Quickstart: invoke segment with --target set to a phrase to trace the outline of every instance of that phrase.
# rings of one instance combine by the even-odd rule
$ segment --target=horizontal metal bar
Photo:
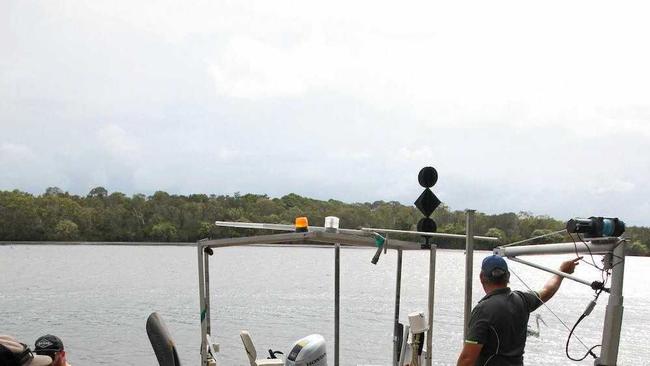
[[[376,247],[374,238],[367,236],[362,236],[340,233],[333,233],[321,231],[314,231],[312,232],[275,234],[213,240],[203,240],[199,242],[200,246],[213,248],[239,246],[246,246],[264,244],[279,244],[309,246],[323,246],[323,242],[332,246],[338,242],[341,246],[364,247]],[[387,249],[422,250],[422,246],[418,243],[389,239],[385,244]]]
[[[241,222],[219,221],[215,221],[215,225],[221,227],[243,228],[252,229],[272,230],[281,231],[288,231],[295,232],[295,226],[288,224],[275,224],[263,223]],[[362,230],[340,228],[335,231],[341,233],[364,235],[370,234]],[[315,226],[308,226],[308,232],[316,232],[327,231],[325,227]]]
[[[225,227],[239,228],[260,229],[272,230],[291,231],[295,231],[295,226],[287,224],[274,224],[262,223],[240,222],[218,221],[214,221],[216,226]]]
[[[494,254],[509,258],[524,255],[535,255],[558,254],[576,253],[581,254],[589,253],[594,254],[601,254],[610,252],[622,241],[619,239],[614,239],[613,241],[601,242],[578,242],[546,244],[506,247],[498,247],[494,249]]]
[[[557,270],[552,269],[547,267],[514,257],[511,257],[508,259],[535,268],[569,279],[586,285],[591,287],[592,282],[587,281],[571,275]]]
[[[361,228],[362,231],[371,232],[375,231],[378,232],[395,233],[416,235],[421,236],[425,236],[447,238],[451,238],[464,239],[468,236],[464,234],[435,233],[429,232],[425,232],[402,230],[389,229],[373,228]],[[478,236],[473,236],[474,240],[495,241],[499,241],[499,238],[494,237]]]
[[[288,233],[264,235],[260,235],[234,238],[229,238],[209,240],[203,240],[199,241],[198,245],[204,247],[209,247],[213,248],[222,247],[243,246],[257,244],[297,243],[307,244],[303,242],[314,236],[316,232],[302,232],[298,233],[292,232],[293,233]]]
[[[331,242],[336,241],[342,245],[369,247],[375,248],[376,244],[375,239],[371,237],[363,237],[342,233],[318,232],[313,240],[323,240]],[[384,247],[388,249],[417,250],[424,250],[421,245],[421,244],[413,242],[391,239],[387,239],[384,244]],[[426,248],[427,252],[430,249]]]
[[[79,241],[75,242],[51,241],[0,241],[0,246],[19,246],[23,245],[54,246],[162,246],[167,247],[172,246],[195,247],[197,242],[101,242]]]
[[[336,231],[340,233],[363,235],[368,235],[374,232],[394,233],[445,238],[464,239],[468,236],[464,234],[434,233],[404,230],[378,228],[372,228],[350,229],[340,228]],[[215,221],[215,226],[225,227],[258,229],[288,231],[295,231],[295,226],[287,224],[275,224],[261,223],[241,222]],[[500,238],[481,236],[473,236],[477,240],[492,241],[496,242]],[[326,231],[325,227],[315,226],[309,226],[309,231]]]

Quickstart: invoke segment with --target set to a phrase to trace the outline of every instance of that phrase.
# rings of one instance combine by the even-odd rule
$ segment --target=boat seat
[[[240,331],[240,337],[244,346],[247,355],[249,360],[250,366],[280,366],[284,365],[284,361],[280,359],[257,359],[257,355],[256,350],[249,332],[244,330]]]

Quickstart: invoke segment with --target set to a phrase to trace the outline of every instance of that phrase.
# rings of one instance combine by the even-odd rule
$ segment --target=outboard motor
[[[327,366],[326,344],[323,336],[317,334],[313,334],[296,341],[293,345],[290,352],[285,361],[285,366]]]

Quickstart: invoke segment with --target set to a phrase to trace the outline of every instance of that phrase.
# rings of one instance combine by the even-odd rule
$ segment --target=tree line
[[[117,241],[140,242],[146,241],[191,242],[204,238],[222,238],[256,234],[260,231],[215,227],[214,220],[227,221],[280,223],[292,224],[297,216],[307,216],[311,225],[322,226],[327,215],[340,217],[341,227],[347,228],[370,227],[413,230],[422,215],[416,208],[393,201],[380,201],[360,203],[346,203],[335,200],[317,200],[291,193],[278,199],[256,194],[211,195],[204,194],[172,195],[160,190],[149,196],[138,194],[128,196],[119,192],[110,193],[103,187],[93,188],[86,196],[74,195],[55,187],[49,187],[42,195],[35,195],[17,190],[0,192],[0,241]],[[477,212],[475,216],[475,234],[498,237],[503,244],[552,233],[564,229],[565,222],[546,216],[524,212],[495,214],[491,215]],[[465,232],[465,212],[451,209],[442,204],[432,215],[438,226],[438,232],[461,234]],[[628,253],[634,255],[650,255],[650,227],[628,227],[625,235],[631,239]],[[464,240],[436,239],[435,243],[442,248],[464,248]],[[558,233],[534,240],[534,244],[571,240],[566,234]],[[477,249],[490,249],[499,244],[477,241]]]

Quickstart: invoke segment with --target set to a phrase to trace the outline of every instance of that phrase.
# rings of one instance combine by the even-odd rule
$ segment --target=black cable
[[[574,331],[577,326],[586,316],[585,314],[582,314],[571,330],[567,339],[565,350],[566,356],[571,360],[577,362],[579,362],[585,360],[590,354],[595,360],[597,357],[593,352],[594,349],[601,346],[602,345],[597,345],[592,347],[587,351],[583,357],[579,359],[573,358],[569,355],[569,343]]]
[[[590,265],[592,265],[603,272],[606,269],[598,267],[595,263],[595,261],[592,253],[589,247],[582,237],[581,237],[579,233],[576,234],[581,241],[586,247],[592,259],[593,264]],[[614,264],[613,262],[610,269],[620,264],[624,261],[624,258],[613,253],[610,253],[612,257],[618,259],[620,260]],[[574,246],[576,246],[576,255],[577,253],[577,247],[575,241],[574,242]],[[569,234],[573,241],[573,238],[570,233]]]
[[[593,264],[592,265],[596,268],[602,271],[605,269],[597,266],[593,255],[589,246],[580,235],[578,232],[576,235],[585,246],[587,249],[591,258]],[[575,240],[574,243],[575,245]]]
[[[589,247],[587,245],[587,248],[592,258],[592,260],[593,264],[587,261],[583,258],[581,258],[578,252],[577,244],[574,238],[571,233],[568,233],[569,236],[574,244],[575,252],[577,258],[580,258],[580,260],[581,261],[600,270],[603,270],[595,264],[595,260],[594,260]]]
[[[603,268],[601,271],[601,278],[603,286],[603,288],[606,284],[608,279],[611,274],[611,269],[607,269]]]
[[[612,253],[613,258],[619,259],[619,261],[615,263],[612,264],[612,268],[613,268],[618,265],[624,262],[624,257],[619,256]]]
[[[590,314],[596,304],[596,302],[603,291],[603,288],[602,288],[596,291],[595,298],[579,318],[574,325],[571,330],[567,339],[565,347],[565,351],[566,355],[570,360],[578,362],[583,361],[587,356],[591,355],[595,360],[597,357],[593,352],[594,349],[602,345],[597,345],[590,348],[581,359],[576,359],[572,358],[569,354],[569,346],[570,340],[576,328],[580,322]]]

